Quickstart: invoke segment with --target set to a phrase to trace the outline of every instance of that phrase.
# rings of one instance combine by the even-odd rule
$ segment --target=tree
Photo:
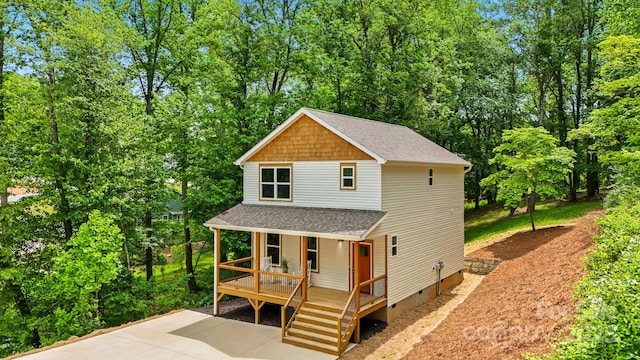
[[[119,229],[112,220],[96,210],[90,214],[88,222],[80,226],[78,233],[67,243],[68,248],[54,259],[53,271],[51,281],[50,294],[57,298],[57,307],[53,309],[54,326],[56,338],[65,338],[72,335],[80,336],[99,328],[103,322],[99,309],[99,304],[103,287],[116,279],[122,266],[120,259],[122,236]]]
[[[497,200],[505,202],[505,206],[510,207],[517,203],[521,203],[524,195],[531,222],[532,230],[535,231],[534,216],[535,205],[537,197],[543,200],[548,198],[561,199],[566,195],[566,188],[567,178],[573,167],[575,152],[564,147],[557,147],[558,141],[546,130],[540,127],[530,127],[511,130],[505,130],[502,136],[502,143],[494,149],[496,155],[489,162],[498,166],[498,171],[483,179],[481,183],[483,187],[497,189]]]

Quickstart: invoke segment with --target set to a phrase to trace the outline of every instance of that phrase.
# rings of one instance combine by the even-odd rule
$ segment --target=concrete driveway
[[[271,359],[285,360],[289,359],[322,360],[337,359],[334,356],[281,343],[281,329],[269,326],[253,324],[211,316],[197,312],[185,310],[75,342],[29,355],[19,358],[26,360],[43,360],[132,359],[172,360],[215,359]]]

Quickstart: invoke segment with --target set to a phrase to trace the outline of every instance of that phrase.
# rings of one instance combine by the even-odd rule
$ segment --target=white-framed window
[[[165,221],[169,219],[169,216],[167,215],[162,215],[162,220],[166,220]]]
[[[340,163],[340,190],[356,190],[356,163]]]
[[[265,165],[260,167],[260,200],[266,200],[291,201],[292,187],[292,169],[291,165]]]
[[[266,250],[266,255],[271,257],[272,265],[276,266],[280,266],[281,262],[281,238],[280,234],[275,234],[267,233]]]
[[[433,168],[429,168],[428,173],[428,180],[429,186],[433,186],[434,180],[434,170]]]
[[[391,237],[391,256],[394,257],[398,255],[398,237],[399,236],[395,235]]]
[[[317,237],[307,237],[307,260],[311,260],[311,269],[314,273],[319,271],[319,245]]]

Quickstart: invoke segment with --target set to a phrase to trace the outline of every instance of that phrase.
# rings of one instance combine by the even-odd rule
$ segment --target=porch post
[[[385,278],[385,298],[388,297],[388,235],[385,234],[385,268],[384,272]]]
[[[307,251],[308,247],[308,240],[307,236],[302,236],[301,239],[302,261],[301,265],[302,269],[302,276],[305,282],[308,278],[307,267],[308,255]],[[307,301],[307,289],[309,285],[308,282],[302,289],[302,295],[303,301]]]
[[[357,319],[354,339],[356,343],[360,343],[360,321],[359,317],[360,297],[360,272],[359,268],[360,246],[360,242],[356,241],[354,243],[354,288],[356,292],[356,314],[354,315]]]
[[[356,296],[356,306],[358,309],[360,302],[360,285],[359,256],[360,258],[359,252],[360,244],[357,240],[354,244],[354,289],[357,289]]]
[[[214,238],[215,240],[214,251],[214,304],[213,315],[215,316],[219,315],[219,303],[218,299],[219,295],[217,290],[220,277],[220,271],[219,267],[221,255],[220,239],[221,233],[219,228],[214,228]]]
[[[261,251],[260,236],[260,232],[254,232],[254,237],[255,241],[254,243],[255,247],[254,254],[255,257],[254,262],[254,291],[259,294],[260,284],[260,272],[259,274],[261,263],[261,256],[260,249]]]

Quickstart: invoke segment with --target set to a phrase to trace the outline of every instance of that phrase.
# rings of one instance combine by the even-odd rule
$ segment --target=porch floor
[[[307,302],[317,305],[339,309],[343,309],[349,300],[350,292],[339,290],[315,286],[308,287],[307,298]],[[269,296],[264,299],[268,302],[283,305],[290,295],[295,289],[296,283],[284,279],[270,278],[264,274],[260,284],[261,296],[263,291]],[[254,277],[251,275],[221,283],[220,292],[242,297],[253,298],[257,295],[254,290]],[[360,300],[361,305],[360,312],[369,313],[381,307],[382,303],[386,303],[386,298],[381,298],[364,293],[360,293]],[[230,292],[224,290],[232,287],[236,291]]]

